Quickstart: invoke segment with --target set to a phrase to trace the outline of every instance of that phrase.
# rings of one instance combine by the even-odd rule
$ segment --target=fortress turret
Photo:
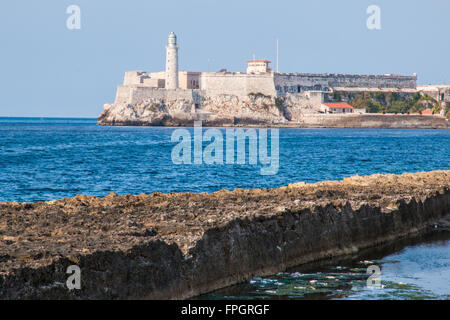
[[[266,60],[252,60],[248,61],[247,73],[254,73],[259,74],[264,73],[268,73],[272,72],[272,70],[269,66],[270,61]]]
[[[166,70],[165,89],[174,89],[178,88],[178,52],[177,39],[175,33],[171,32],[168,37],[168,44],[166,47]]]

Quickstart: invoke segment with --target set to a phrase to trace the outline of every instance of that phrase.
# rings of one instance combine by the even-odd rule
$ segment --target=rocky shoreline
[[[247,280],[256,275],[274,274],[296,265],[349,254],[424,232],[441,220],[448,219],[450,211],[450,170],[410,174],[359,176],[347,178],[341,181],[326,181],[313,184],[297,183],[274,189],[237,189],[233,191],[222,190],[214,193],[159,193],[121,196],[114,194],[101,198],[80,195],[73,198],[47,202],[25,203],[9,202],[0,204],[0,298],[5,299],[184,299]],[[81,271],[81,289],[68,290],[65,284],[68,277],[66,270],[69,265],[78,265]]]
[[[205,98],[201,105],[187,99],[142,99],[134,103],[122,102],[104,105],[104,109],[97,121],[99,125],[126,126],[179,126],[192,127],[195,121],[202,121],[202,125],[206,127],[273,127],[308,128],[403,128],[426,129],[444,129],[448,127],[448,122],[445,117],[398,114],[384,114],[372,113],[328,114],[320,113],[315,101],[306,97],[301,98],[294,95],[289,95],[283,99],[259,94],[254,94],[244,98],[231,95],[221,95]]]

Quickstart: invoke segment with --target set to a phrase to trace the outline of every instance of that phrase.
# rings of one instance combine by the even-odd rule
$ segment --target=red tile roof
[[[421,114],[424,115],[432,115],[433,113],[431,109],[426,109],[422,111]]]
[[[266,60],[251,60],[247,61],[248,63],[253,62],[260,62],[269,63],[272,61]]]
[[[350,105],[346,103],[324,103],[322,104],[330,108],[349,109],[353,109],[354,108]]]

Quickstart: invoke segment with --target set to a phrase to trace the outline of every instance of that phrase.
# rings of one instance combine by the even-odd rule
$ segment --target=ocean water
[[[171,142],[171,135],[175,128],[152,127],[112,127],[98,126],[95,119],[74,119],[0,118],[0,201],[32,202],[72,197],[78,194],[104,196],[112,192],[120,194],[135,194],[157,192],[213,192],[221,189],[277,187],[300,181],[311,182],[340,179],[357,174],[418,172],[450,168],[450,130],[330,129],[279,129],[279,169],[277,175],[260,175],[261,165],[242,164],[216,165],[199,164],[179,165],[172,163],[171,152],[176,143]],[[334,262],[304,270],[299,269],[265,278],[255,278],[246,283],[203,296],[207,299],[245,298],[330,299],[450,299],[450,236],[448,232],[439,239],[425,240],[379,253],[375,256],[362,257],[344,262]],[[382,272],[381,289],[366,288],[367,265],[379,265]]]
[[[188,164],[177,165],[172,162],[171,152],[176,143],[170,142],[174,128],[154,127],[112,127],[98,126],[95,119],[52,119],[0,118],[0,201],[32,202],[42,200],[51,200],[74,196],[78,194],[104,196],[112,192],[120,194],[134,194],[156,192],[213,192],[221,189],[277,187],[300,181],[311,182],[340,179],[357,174],[362,175],[377,173],[398,173],[450,169],[450,130],[324,129],[279,129],[279,169],[276,175],[260,175],[261,165],[239,164],[227,165]]]
[[[379,249],[374,252],[340,260],[325,261],[309,265],[297,267],[282,273],[265,277],[255,277],[247,282],[222,289],[195,298],[200,299],[293,299],[301,300],[306,299],[319,300],[323,299],[360,300],[446,300],[450,299],[450,235],[448,231],[402,241]],[[376,277],[380,282],[368,281],[368,267],[378,266],[379,273]]]

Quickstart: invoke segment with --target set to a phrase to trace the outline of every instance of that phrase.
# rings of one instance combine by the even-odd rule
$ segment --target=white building
[[[255,74],[268,73],[272,72],[272,69],[268,66],[270,62],[271,61],[265,60],[251,60],[247,62],[247,71],[245,71],[249,74]]]
[[[349,104],[340,102],[341,103],[322,103],[321,106],[321,110],[325,113],[353,113],[354,108],[350,105]]]

